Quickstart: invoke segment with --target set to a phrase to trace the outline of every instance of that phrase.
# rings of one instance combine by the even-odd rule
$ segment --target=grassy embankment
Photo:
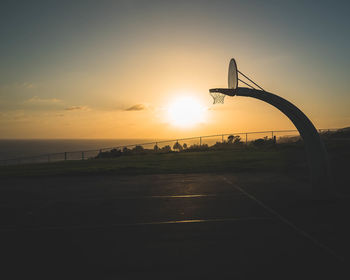
[[[266,171],[287,172],[292,170],[305,171],[306,167],[306,162],[304,152],[302,147],[295,146],[289,147],[277,147],[266,148],[247,148],[243,147],[219,151],[187,152],[175,152],[164,154],[155,154],[122,156],[117,158],[105,159],[91,159],[83,161],[66,161],[49,163],[6,166],[0,168],[0,176],[37,176],[66,175],[121,174],[119,175],[142,174],[187,173],[230,172],[234,171],[239,172],[253,172]]]
[[[121,157],[106,159],[91,159],[83,161],[66,161],[49,163],[5,166],[0,167],[0,178],[6,178],[28,176],[83,175],[82,176],[103,174],[120,175],[159,174],[174,173],[213,173],[226,172],[239,173],[246,172],[252,175],[257,172],[268,172],[273,173],[288,174],[294,177],[296,176],[304,180],[308,179],[308,171],[303,142],[298,143],[280,144],[264,147],[244,146],[223,150],[215,150],[199,152],[174,152],[163,154],[153,154],[122,156]],[[350,141],[349,137],[329,137],[324,139],[328,152],[334,180],[337,185],[343,189],[347,189],[350,182],[350,178],[348,175],[350,168]]]

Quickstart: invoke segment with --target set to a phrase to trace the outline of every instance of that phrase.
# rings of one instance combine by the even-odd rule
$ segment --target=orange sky
[[[227,97],[224,105],[212,105],[212,99],[208,92],[209,88],[227,86],[227,69],[230,58],[235,57],[240,70],[255,80],[268,91],[279,95],[294,103],[310,118],[317,128],[333,128],[350,126],[350,108],[348,72],[349,59],[344,57],[349,42],[335,36],[333,31],[320,24],[324,10],[320,10],[308,19],[299,8],[289,9],[251,11],[254,21],[241,15],[259,2],[233,6],[224,0],[221,8],[209,3],[200,7],[180,2],[163,4],[151,2],[147,5],[141,6],[123,3],[119,8],[102,5],[101,11],[92,8],[64,10],[69,6],[63,5],[60,9],[67,12],[67,21],[55,21],[61,14],[44,6],[50,16],[42,18],[30,12],[20,15],[29,17],[27,26],[17,26],[13,18],[7,18],[6,32],[1,34],[8,39],[1,53],[5,62],[1,64],[0,95],[0,138],[171,138],[247,131],[287,129],[294,128],[289,120],[269,105],[242,97]],[[178,98],[187,96],[195,99],[203,110],[200,121],[191,126],[177,126],[168,118],[168,109]],[[303,29],[290,19],[293,14],[299,16],[305,25]],[[324,19],[342,29],[344,22],[335,18]],[[322,41],[321,28],[323,33],[333,37],[332,45]],[[270,17],[272,12],[285,14],[285,17]],[[17,16],[15,11],[8,7],[10,15]]]

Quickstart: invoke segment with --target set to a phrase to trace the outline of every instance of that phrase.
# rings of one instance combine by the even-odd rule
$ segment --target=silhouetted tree
[[[237,136],[234,136],[233,144],[234,142],[234,144],[238,144],[242,143],[241,138],[238,134]]]
[[[182,151],[183,149],[182,145],[177,141],[174,145],[173,148],[175,150]]]
[[[234,137],[233,135],[229,135],[228,138],[228,142],[230,145],[233,141]]]
[[[241,137],[239,135],[235,136],[234,135],[230,135],[229,137],[228,135],[228,143],[231,144],[237,144],[241,143]]]
[[[159,151],[159,148],[157,144],[156,144],[153,149],[156,153],[157,152]]]
[[[183,144],[183,149],[187,150],[186,149],[188,148],[186,143]]]

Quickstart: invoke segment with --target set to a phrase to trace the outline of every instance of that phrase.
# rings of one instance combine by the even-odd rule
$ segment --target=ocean
[[[136,144],[156,141],[152,139],[74,139],[58,140],[54,140],[0,140],[0,160],[26,157],[37,156],[47,154],[59,153],[75,151],[96,150],[103,148],[107,148],[119,146],[123,145]]]

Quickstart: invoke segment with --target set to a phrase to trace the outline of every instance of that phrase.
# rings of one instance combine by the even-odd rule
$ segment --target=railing
[[[241,132],[240,132],[211,135],[165,140],[142,143],[137,144],[119,145],[119,146],[103,148],[91,150],[63,152],[61,153],[44,154],[36,156],[24,157],[0,160],[0,165],[11,165],[52,162],[72,160],[84,160],[96,157],[98,154],[115,149],[120,150],[126,148],[131,148],[137,146],[141,146],[144,148],[153,148],[155,144],[160,148],[170,144],[170,147],[177,142],[183,145],[185,142],[187,146],[195,145],[205,145],[203,144],[212,145],[218,142],[224,142],[228,136],[232,135],[241,137],[242,142],[246,144],[256,139],[265,137],[272,138],[276,137],[276,142],[282,142],[287,139],[291,139],[291,137],[298,137],[299,135],[298,130],[276,130],[274,131]],[[335,131],[339,129],[319,129],[319,132]]]

